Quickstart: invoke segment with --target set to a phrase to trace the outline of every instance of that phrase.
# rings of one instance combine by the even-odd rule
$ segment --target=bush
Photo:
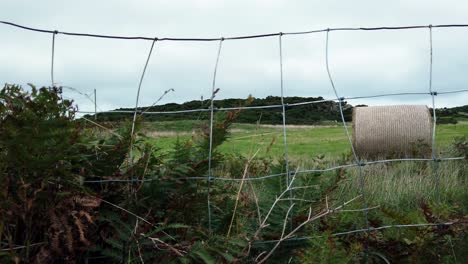
[[[75,118],[76,109],[72,101],[61,99],[61,88],[37,88],[32,85],[30,93],[15,85],[5,85],[0,94],[0,180],[1,184],[0,201],[0,262],[55,263],[82,263],[97,259],[115,263],[139,261],[157,262],[177,260],[181,262],[208,262],[234,260],[241,255],[246,243],[233,236],[229,241],[220,242],[221,237],[204,228],[207,224],[206,209],[207,182],[187,181],[186,177],[199,177],[206,174],[208,166],[209,130],[207,126],[201,126],[198,135],[191,140],[176,145],[171,157],[164,157],[140,135],[130,136],[130,124],[124,124],[118,129],[104,129],[103,134],[98,133],[83,120]],[[234,112],[217,118],[214,127],[217,136],[213,139],[213,167],[224,158],[215,149],[228,137],[228,128],[238,114]],[[231,192],[223,186],[212,184],[211,189],[212,199],[217,205],[227,209],[232,208]],[[109,178],[120,180],[135,179],[135,183],[94,183]],[[127,153],[132,143],[136,157],[131,162]],[[214,222],[214,230],[224,230],[226,226],[223,222]]]
[[[80,183],[81,173],[85,166],[87,158],[91,153],[81,146],[80,124],[74,121],[76,109],[69,100],[61,99],[59,88],[39,88],[31,86],[31,92],[25,92],[21,87],[14,85],[7,85],[0,91],[0,182],[1,186],[0,201],[0,233],[2,245],[10,249],[6,257],[18,261],[44,263],[59,257],[69,261],[86,252],[96,215],[96,209],[100,203],[99,199],[89,193]],[[18,250],[12,250],[18,245],[24,245],[24,249],[20,246]]]
[[[457,124],[458,122],[456,118],[452,117],[442,117],[437,119],[437,124]]]

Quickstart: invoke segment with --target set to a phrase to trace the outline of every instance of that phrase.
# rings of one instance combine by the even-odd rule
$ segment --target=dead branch
[[[280,239],[276,243],[269,253],[258,262],[259,264],[263,263],[270,257],[283,241],[289,239],[294,236],[296,232],[309,223],[326,216],[332,213],[341,210],[345,206],[354,201],[363,195],[359,195],[352,199],[335,208],[330,209],[328,205],[328,197],[326,197],[326,209],[314,216],[312,216],[312,207],[309,208],[308,218],[285,236],[285,229],[287,222],[287,216],[293,205],[289,209],[287,213],[284,221],[283,228]]]
[[[245,180],[246,177],[248,173],[249,166],[251,162],[258,153],[260,149],[258,149],[252,156],[252,157],[248,159],[245,165],[245,166],[242,178],[237,195],[233,212],[228,230],[226,237],[226,242],[229,238],[232,227],[236,213],[240,196]]]
[[[158,238],[150,237],[144,235],[146,234],[140,234],[143,236],[151,240],[156,248],[161,250],[161,248],[159,248],[158,244],[160,244],[164,246],[175,253],[177,255],[181,257],[185,256],[184,255],[182,252],[173,246],[165,242]],[[185,250],[184,253],[186,253]]]

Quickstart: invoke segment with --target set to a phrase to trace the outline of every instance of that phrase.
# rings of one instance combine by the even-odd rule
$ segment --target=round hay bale
[[[394,158],[417,157],[431,157],[432,129],[432,118],[428,107],[424,105],[393,105],[390,106],[355,107],[353,110],[353,144],[357,155],[362,158]]]

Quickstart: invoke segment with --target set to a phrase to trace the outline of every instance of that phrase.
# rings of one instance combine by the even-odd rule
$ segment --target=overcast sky
[[[0,19],[28,26],[63,31],[101,34],[158,37],[214,37],[309,30],[333,27],[362,27],[468,23],[468,1],[311,1],[240,0],[232,1],[211,0],[191,1],[84,1],[45,0],[41,1],[0,0]],[[330,68],[338,91],[343,97],[403,92],[427,92],[429,81],[429,29],[360,32],[330,32]],[[89,94],[96,87],[99,108],[103,110],[133,106],[140,76],[152,41],[98,39],[56,35],[55,82],[59,85],[70,86]],[[141,105],[151,105],[166,89],[173,88],[176,92],[168,94],[161,103],[176,102],[209,98],[214,65],[218,46],[217,42],[160,42],[156,44],[141,92]],[[260,39],[224,41],[218,71],[217,86],[221,89],[216,98],[245,98],[250,94],[256,97],[280,94],[278,36]],[[26,31],[0,24],[0,82],[7,83],[50,85],[51,41],[53,35]],[[284,73],[285,96],[319,96],[334,98],[325,67],[325,33],[283,37]],[[433,90],[441,92],[468,88],[468,28],[433,29],[434,62],[433,69]],[[396,104],[430,104],[430,95],[389,97],[379,99],[349,101],[353,104],[363,103],[371,105]],[[437,96],[437,107],[463,105],[468,103],[468,93]],[[81,110],[94,110],[92,104],[80,94],[66,90],[66,96],[75,99]]]

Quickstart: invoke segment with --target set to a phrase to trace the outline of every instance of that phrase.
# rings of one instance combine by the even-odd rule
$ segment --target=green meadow
[[[297,160],[303,160],[320,155],[330,158],[337,157],[350,151],[350,144],[344,130],[343,125],[331,124],[316,126],[307,126],[287,125],[287,137],[288,153],[291,158]],[[257,151],[259,156],[281,157],[284,152],[284,143],[283,130],[282,126],[246,124],[240,124],[236,123],[231,128],[231,133],[229,139],[219,148],[223,153],[248,155]],[[178,121],[149,122],[144,124],[143,133],[147,135],[152,143],[163,150],[170,149],[174,144],[178,140],[184,141],[190,138],[194,129],[201,126],[199,121]],[[468,135],[468,124],[458,124],[456,125],[438,125],[436,131],[436,145],[442,156],[449,148],[449,147],[456,137],[464,136]],[[348,123],[348,129],[352,136],[352,124]]]
[[[437,201],[437,194],[432,163],[424,162],[395,162],[397,163],[379,164],[364,167],[363,171],[365,184],[364,185],[368,198],[372,203],[409,212],[416,209],[422,198],[425,201]],[[350,144],[343,126],[335,123],[330,123],[318,126],[309,126],[287,125],[287,144],[290,163],[290,167],[305,169],[327,168],[339,165],[352,163]],[[217,148],[223,153],[236,159],[241,160],[258,152],[256,157],[268,157],[274,162],[283,160],[284,148],[283,126],[244,124],[234,123],[231,128],[231,133],[227,141]],[[144,122],[142,132],[147,136],[149,141],[163,151],[170,151],[178,140],[183,141],[190,139],[196,129],[202,125],[199,121]],[[441,199],[445,203],[458,206],[466,202],[466,180],[463,176],[466,172],[466,161],[450,161],[440,163],[438,171]],[[444,124],[436,126],[436,148],[441,157],[452,157],[460,155],[454,153],[454,143],[457,138],[468,135],[468,124],[463,123],[455,125]],[[358,168],[350,168],[341,173],[348,175],[342,179],[338,189],[332,196],[338,201],[343,201],[360,192]],[[215,170],[215,175],[221,177],[230,177],[226,166],[221,166]],[[335,177],[336,171],[322,173],[321,180],[326,181]],[[352,137],[352,124],[348,123],[348,129]],[[310,174],[302,174],[297,177],[308,178]]]

